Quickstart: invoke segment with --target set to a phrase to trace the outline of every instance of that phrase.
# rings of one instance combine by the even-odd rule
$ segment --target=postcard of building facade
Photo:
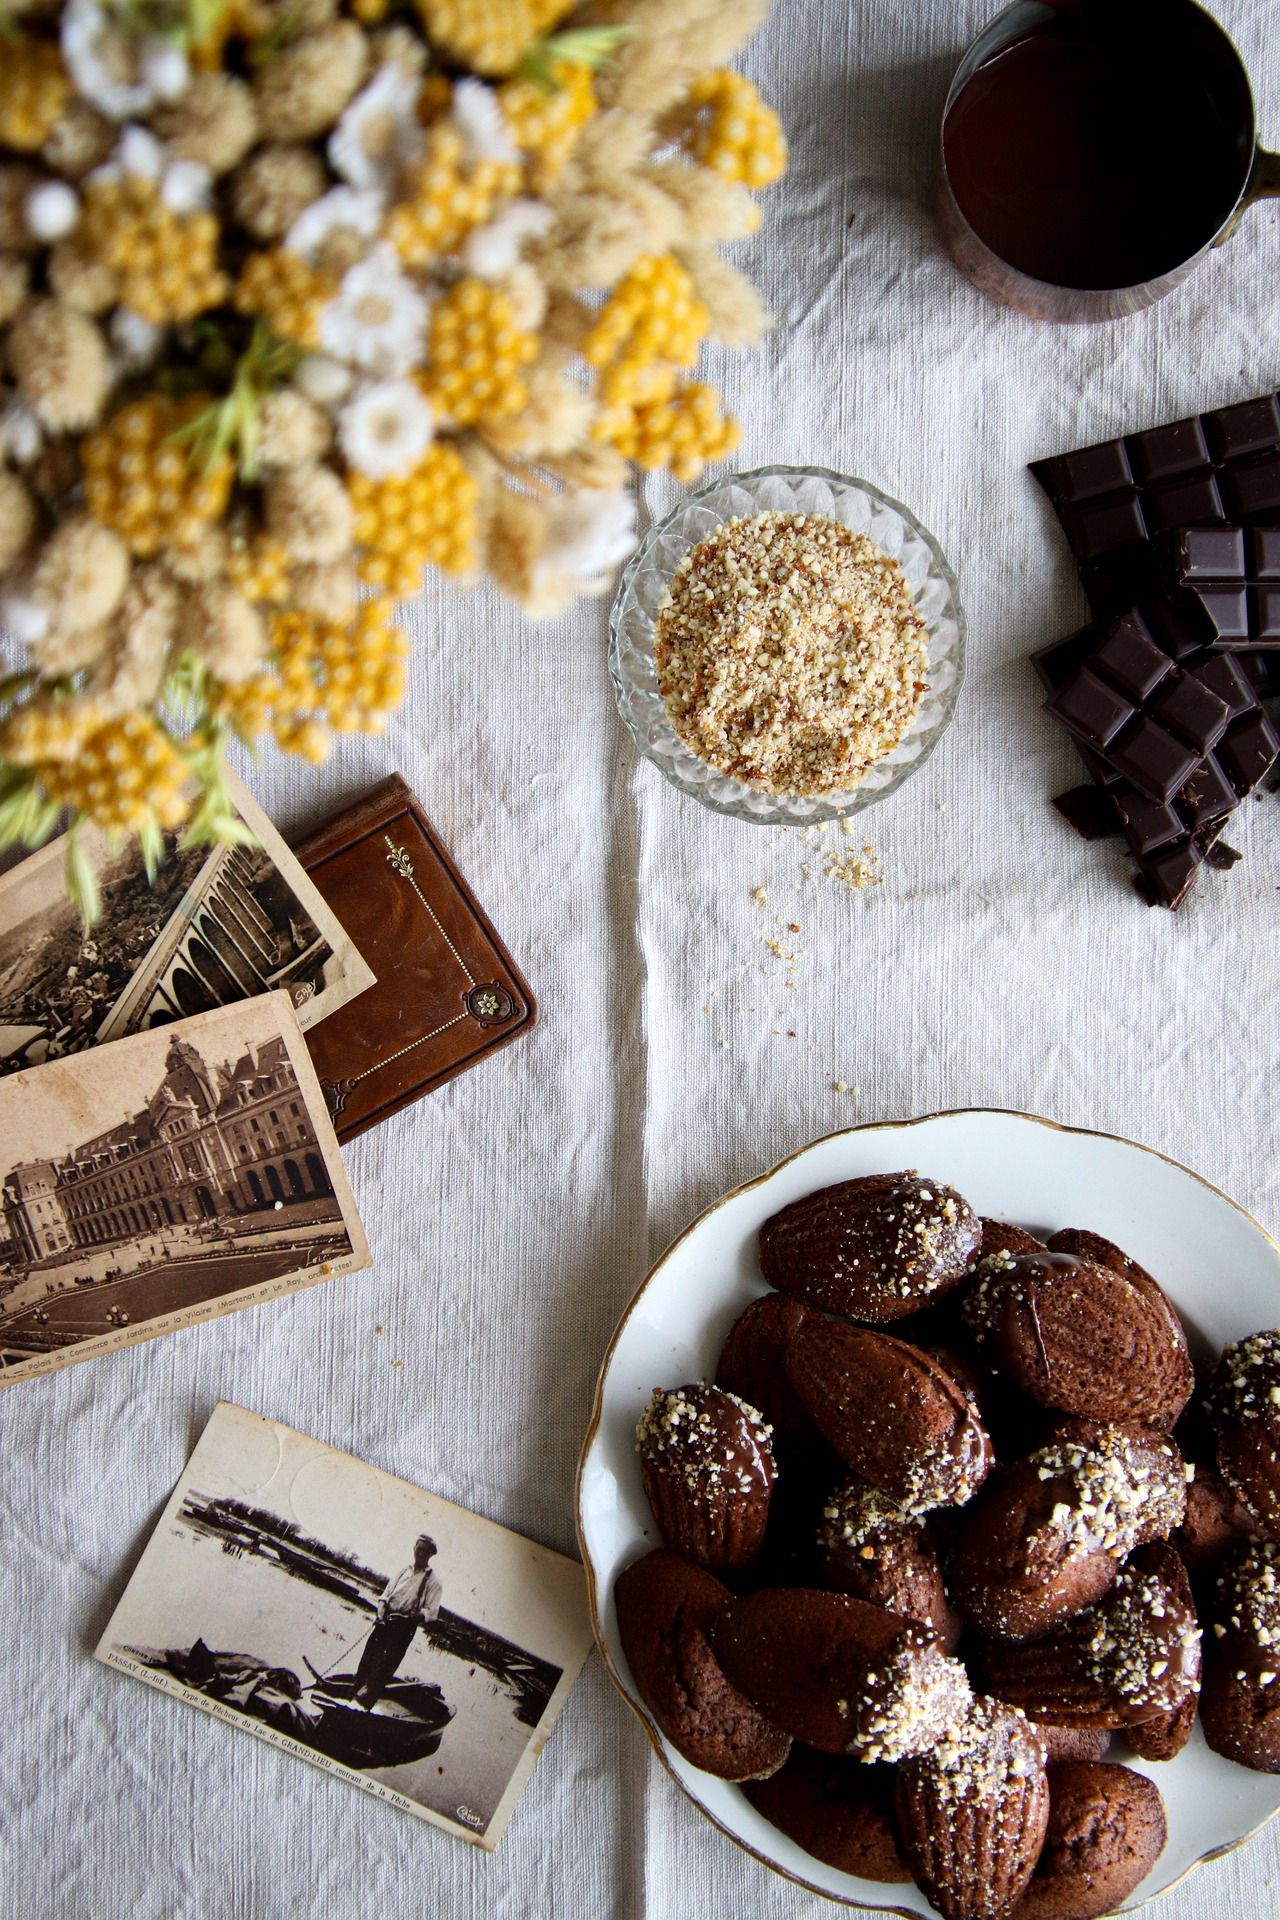
[[[370,1265],[369,1251],[313,1067],[287,992],[278,991],[11,1074],[4,1084],[5,1125],[0,1157],[0,1386]]]

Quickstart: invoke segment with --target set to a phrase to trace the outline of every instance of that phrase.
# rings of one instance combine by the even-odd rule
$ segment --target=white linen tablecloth
[[[820,846],[711,815],[638,762],[614,714],[605,668],[605,602],[534,628],[491,593],[432,590],[407,613],[416,648],[408,701],[385,740],[345,746],[320,774],[274,759],[246,775],[286,833],[397,768],[410,780],[527,972],[544,1009],[536,1034],[354,1144],[346,1156],[377,1261],[373,1270],[0,1395],[4,1520],[0,1559],[7,1707],[0,1732],[0,1913],[8,1920],[340,1920],[413,1913],[439,1920],[722,1920],[835,1911],[770,1875],[707,1826],[668,1781],[593,1659],[495,1856],[491,1859],[102,1668],[88,1656],[199,1430],[219,1397],[279,1418],[562,1549],[573,1550],[572,1478],[599,1358],[617,1316],[653,1256],[698,1208],[808,1139],[840,1125],[975,1104],[1017,1107],[1135,1137],[1186,1161],[1280,1229],[1280,1130],[1274,1097],[1280,806],[1249,807],[1230,836],[1248,856],[1229,878],[1207,877],[1178,916],[1142,908],[1113,845],[1086,847],[1049,811],[1048,798],[1078,777],[1072,749],[1042,712],[1026,653],[1078,623],[1084,603],[1051,512],[1024,468],[1030,458],[1257,392],[1280,381],[1280,221],[1265,207],[1180,296],[1120,327],[1055,331],[984,303],[942,257],[927,211],[936,130],[949,70],[993,0],[781,0],[747,62],[792,131],[794,162],[745,258],[779,320],[764,353],[715,363],[745,428],[740,463],[809,462],[861,474],[913,505],[957,566],[970,619],[970,678],[956,722],[925,773],[861,820],[883,884],[853,893],[824,877]],[[1280,1914],[1280,1824],[1166,1899],[1161,1920]],[[1254,72],[1264,130],[1280,140],[1280,49],[1273,0],[1218,0]],[[795,976],[766,946],[782,921]]]

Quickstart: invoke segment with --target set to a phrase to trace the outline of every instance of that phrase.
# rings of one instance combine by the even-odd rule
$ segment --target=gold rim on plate
[[[610,1339],[597,1376],[588,1428],[581,1448],[575,1480],[575,1523],[578,1546],[586,1578],[591,1623],[598,1653],[611,1681],[638,1719],[656,1755],[670,1779],[705,1820],[758,1863],[810,1893],[853,1910],[894,1916],[898,1920],[922,1920],[918,1912],[893,1905],[872,1905],[820,1887],[762,1853],[730,1829],[696,1797],[669,1762],[658,1729],[631,1694],[612,1663],[605,1641],[595,1570],[587,1547],[583,1518],[582,1485],[587,1459],[598,1436],[603,1407],[604,1384],[620,1337],[652,1280],[677,1248],[710,1217],[732,1201],[764,1184],[809,1151],[836,1139],[866,1132],[900,1130],[934,1121],[979,1116],[1019,1118],[1056,1132],[1106,1140],[1135,1149],[1184,1173],[1243,1216],[1280,1256],[1280,1243],[1244,1207],[1210,1181],[1170,1155],[1123,1136],[1092,1128],[1073,1126],[1017,1109],[968,1108],[943,1110],[905,1120],[870,1122],[817,1136],[761,1174],[729,1190],[701,1211],[669,1244],[651,1266],[623,1310]],[[1116,1909],[1116,1914],[1131,1914],[1182,1886],[1200,1867],[1222,1860],[1256,1837],[1280,1814],[1279,1807],[1243,1835],[1199,1856],[1175,1879],[1143,1896],[1139,1905]]]

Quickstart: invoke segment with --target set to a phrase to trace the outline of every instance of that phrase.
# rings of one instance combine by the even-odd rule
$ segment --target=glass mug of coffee
[[[1280,157],[1259,146],[1254,98],[1242,59],[1223,27],[1194,0],[1016,0],[994,19],[968,50],[953,80],[943,117],[939,217],[948,248],[959,267],[982,291],[1030,316],[1058,321],[1112,320],[1146,308],[1179,285],[1207,252],[1230,236],[1250,203],[1280,194]]]

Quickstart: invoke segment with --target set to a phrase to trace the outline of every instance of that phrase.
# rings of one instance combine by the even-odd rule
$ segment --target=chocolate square
[[[1204,857],[1200,847],[1191,839],[1186,839],[1153,856],[1144,863],[1139,889],[1151,904],[1164,906],[1172,910],[1181,905],[1194,884]]]
[[[376,984],[306,1035],[339,1140],[344,1142],[422,1097],[529,1030],[538,1016],[529,988],[405,781],[394,775],[327,822],[294,850],[376,972]]]
[[[1130,437],[1128,443],[1132,464],[1139,478],[1146,483],[1152,483],[1189,470],[1210,465],[1210,456],[1200,419],[1197,417],[1162,427],[1146,430]]]
[[[1178,797],[1180,806],[1184,808],[1193,824],[1231,813],[1239,802],[1239,796],[1211,753],[1204,760],[1183,787]]]
[[[1152,640],[1137,612],[1116,622],[1094,653],[1090,663],[1092,670],[1102,675],[1136,705],[1142,704],[1159,684],[1173,669],[1171,660]]]
[[[1213,636],[1219,643],[1248,638],[1250,631],[1247,590],[1243,587],[1207,586],[1197,589],[1197,598],[1211,625]]]
[[[1188,670],[1194,678],[1216,695],[1226,706],[1229,720],[1234,720],[1257,707],[1257,698],[1236,657],[1225,652],[1211,655]]]
[[[1227,518],[1216,477],[1211,472],[1150,487],[1146,497],[1148,518],[1155,527],[1167,529],[1195,524],[1221,522]]]
[[[1054,694],[1075,675],[1090,656],[1096,641],[1096,630],[1090,625],[1031,655],[1031,662],[1046,691]]]
[[[1176,577],[1185,583],[1205,578],[1217,581],[1244,579],[1246,575],[1244,531],[1237,527],[1186,527],[1181,529],[1173,544]]]
[[[1136,854],[1147,855],[1181,837],[1186,830],[1183,820],[1172,806],[1151,799],[1139,793],[1133,792],[1116,800],[1115,805],[1120,816],[1125,839]]]
[[[1095,749],[1105,749],[1133,716],[1133,706],[1088,669],[1084,668],[1046,703],[1050,711]]]
[[[1227,729],[1229,715],[1227,705],[1196,678],[1179,672],[1158,692],[1151,706],[1152,715],[1203,754],[1215,745]]]
[[[1120,743],[1109,748],[1108,755],[1115,767],[1141,791],[1156,800],[1167,802],[1179,791],[1196,767],[1199,755],[1154,721],[1144,715],[1135,727],[1126,733]]]
[[[1075,501],[1113,492],[1132,486],[1134,477],[1123,440],[1111,440],[1089,448],[1077,450],[1054,462],[1056,491],[1064,500]]]
[[[1252,576],[1259,580],[1280,580],[1280,528],[1256,528],[1252,534]]]
[[[1258,645],[1280,646],[1280,587],[1262,587],[1257,590],[1254,597],[1254,615],[1251,634],[1253,642]]]
[[[1068,529],[1076,555],[1085,561],[1146,540],[1148,530],[1137,492],[1107,498],[1070,509]]]
[[[1115,804],[1108,792],[1094,784],[1086,784],[1074,788],[1054,798],[1051,803],[1064,819],[1086,840],[1092,841],[1114,835],[1119,830],[1119,819]]]
[[[1217,410],[1206,416],[1206,424],[1216,459],[1221,462],[1236,460],[1276,445],[1280,440],[1280,416],[1274,395],[1268,395]]]
[[[1218,750],[1218,758],[1238,795],[1243,797],[1254,790],[1266,777],[1280,755],[1280,739],[1265,716],[1260,713],[1239,722],[1229,729]]]
[[[1249,521],[1263,517],[1280,515],[1280,455],[1273,454],[1263,459],[1233,468],[1223,479],[1223,497],[1231,517]]]

